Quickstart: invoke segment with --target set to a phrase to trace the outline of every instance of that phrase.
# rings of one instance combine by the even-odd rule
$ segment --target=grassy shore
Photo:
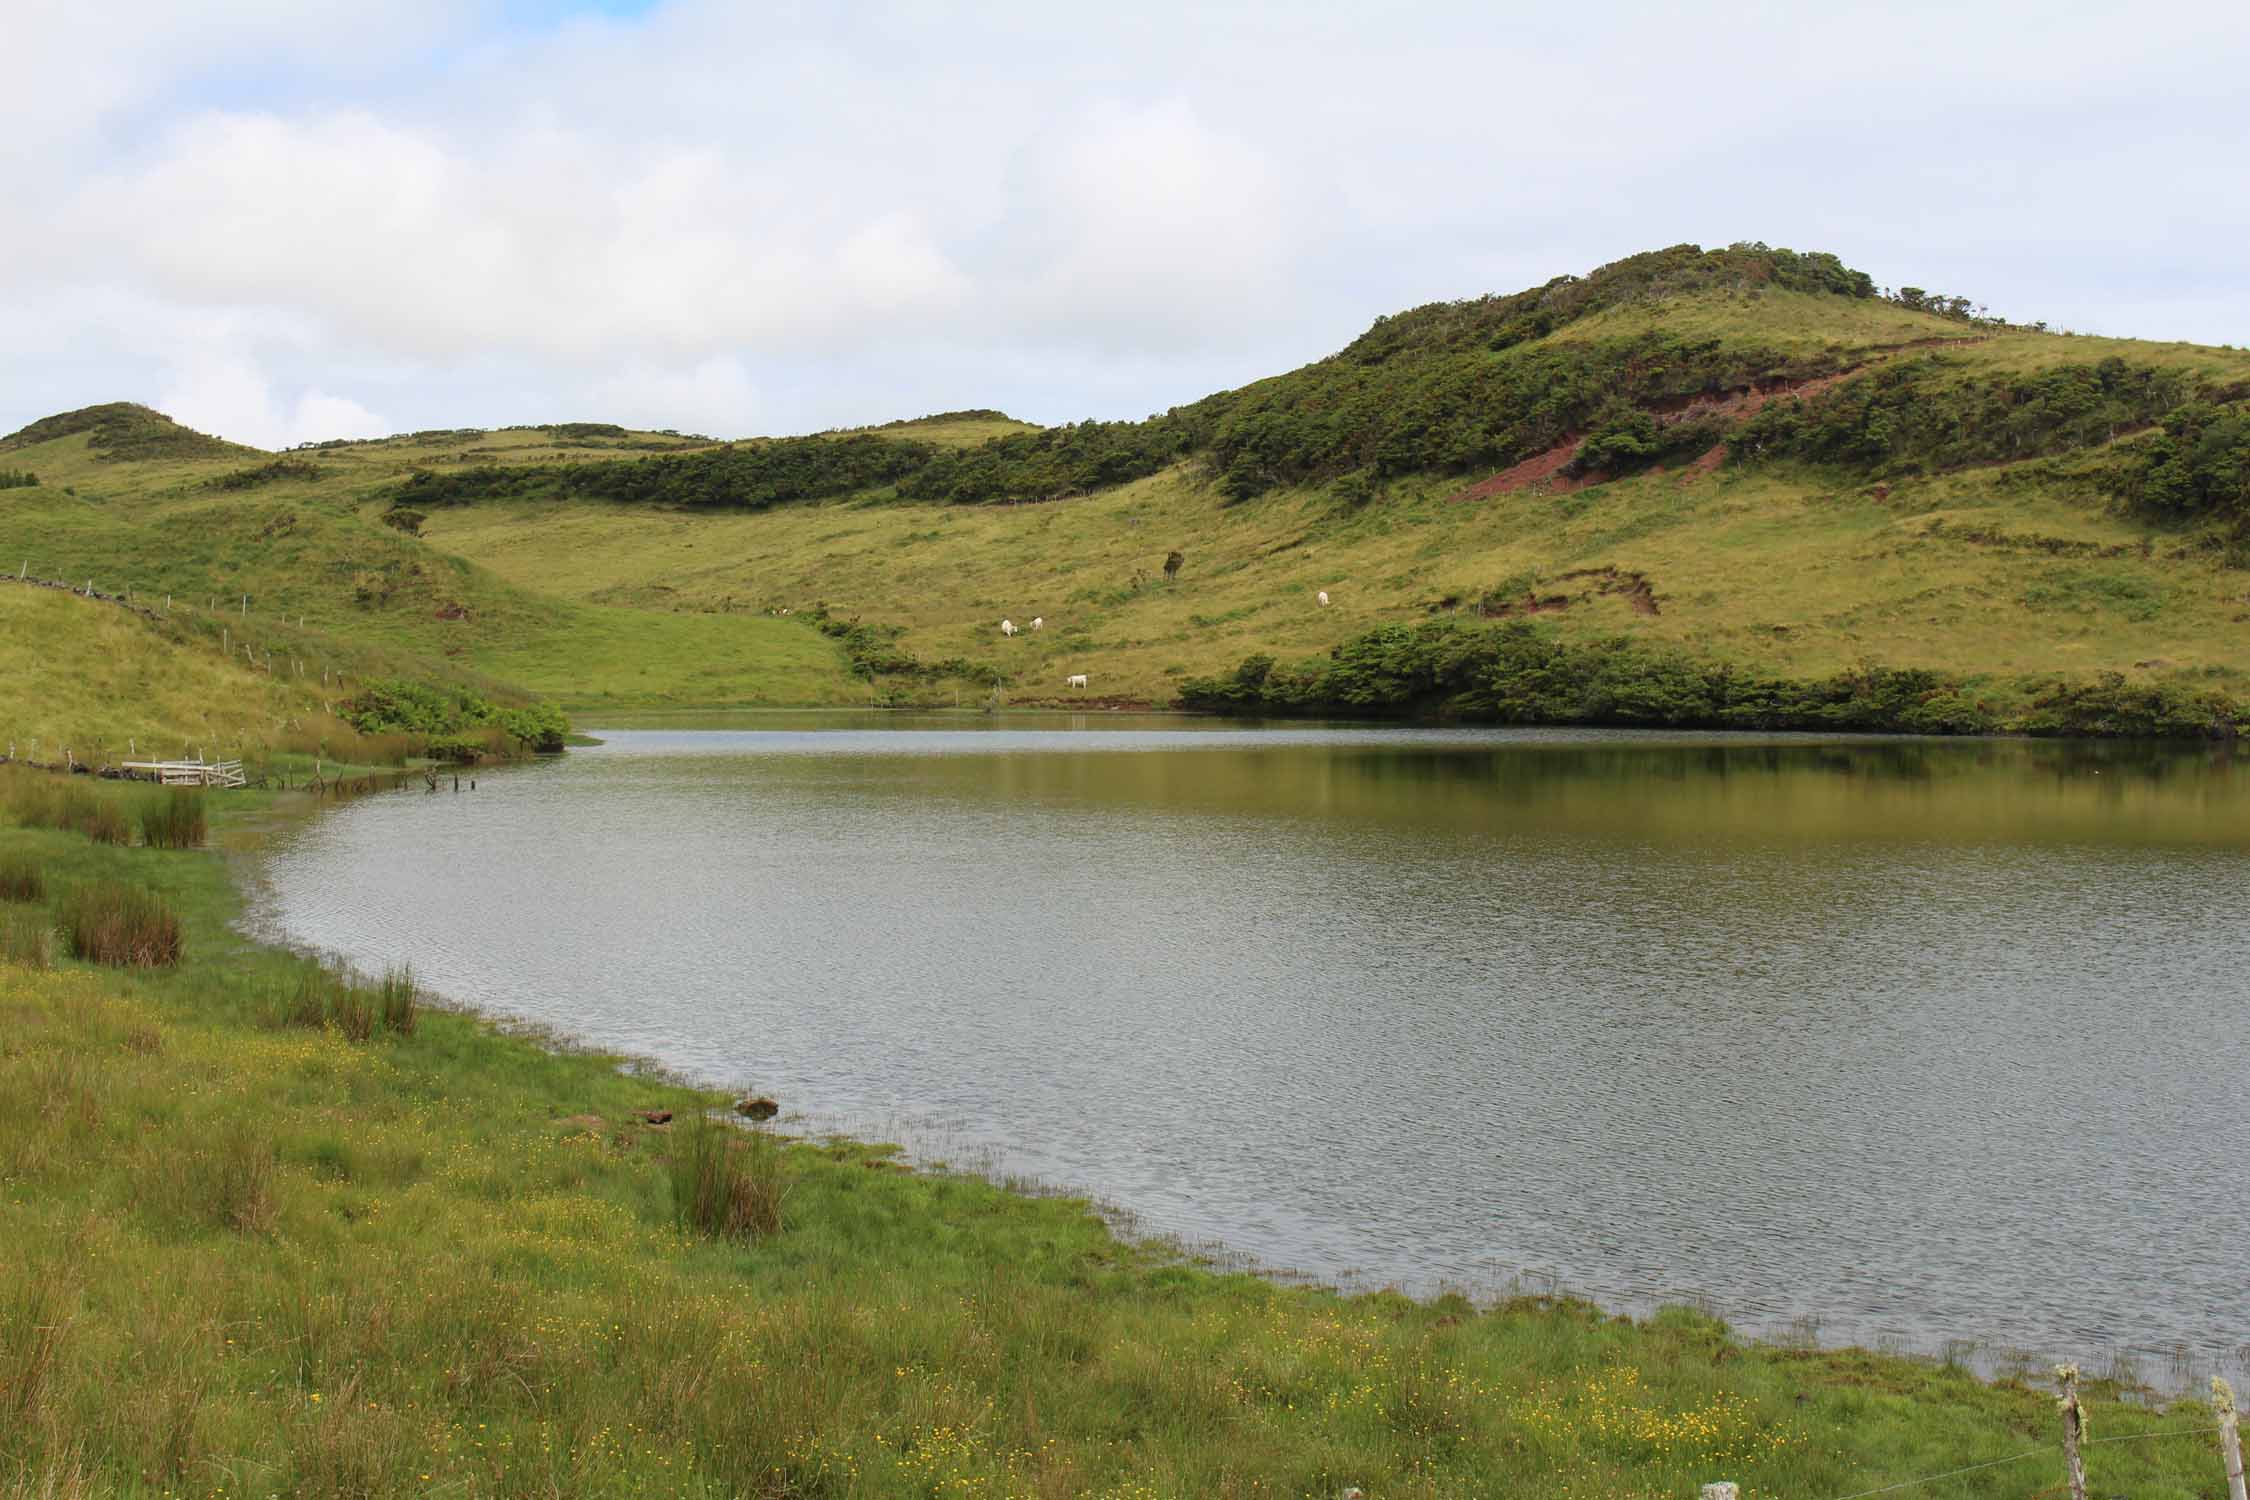
[[[1733,1477],[1753,1496],[1827,1497],[2040,1448],[2040,1457],[1951,1480],[1947,1495],[2034,1496],[2061,1478],[2052,1400],[2041,1392],[1901,1358],[1751,1347],[1685,1309],[1634,1324],[1574,1302],[1347,1297],[1211,1271],[1113,1237],[1083,1203],[1021,1197],[977,1181],[900,1169],[882,1148],[850,1143],[786,1145],[764,1182],[781,1191],[779,1232],[734,1240],[682,1227],[671,1172],[696,1112],[724,1099],[547,1047],[462,1014],[358,999],[309,961],[237,934],[238,896],[222,853],[103,843],[0,816],[0,1154],[0,1496],[142,1495],[1235,1496],[1691,1496],[1702,1481]],[[177,917],[185,953],[175,965],[120,969],[74,960],[22,936],[101,881],[152,893]],[[2189,1434],[2096,1449],[2097,1488],[2152,1500],[2217,1493],[2212,1439]],[[236,793],[211,818],[213,839],[239,846],[302,803]],[[2097,1431],[2108,1438],[2194,1424],[2199,1413],[2130,1409],[2098,1390]]]

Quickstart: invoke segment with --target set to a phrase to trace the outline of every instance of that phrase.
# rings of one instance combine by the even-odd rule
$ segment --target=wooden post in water
[[[2078,1395],[2079,1367],[2073,1363],[2057,1367],[2056,1374],[2062,1385],[2062,1394],[2058,1403],[2062,1414],[2067,1475],[2072,1500],[2087,1500],[2087,1483],[2081,1447],[2085,1432],[2084,1412]]]
[[[2212,1401],[2218,1416],[2221,1453],[2225,1464],[2230,1500],[2250,1500],[2250,1489],[2246,1489],[2244,1464],[2239,1437],[2239,1418],[2235,1404],[2235,1392],[2223,1377],[2214,1376],[2211,1381]]]

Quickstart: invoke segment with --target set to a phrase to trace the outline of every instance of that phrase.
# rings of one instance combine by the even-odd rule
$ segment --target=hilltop
[[[1934,727],[2005,724],[2056,684],[2118,683],[2211,707],[2214,725],[2244,688],[2240,630],[2250,618],[2250,352],[2079,336],[1988,319],[1963,297],[1880,289],[1832,256],[1741,245],[1660,250],[1518,292],[1429,305],[1381,318],[1326,359],[1141,420],[1038,428],[978,409],[807,437],[726,441],[588,422],[509,430],[451,429],[271,456],[108,443],[84,412],[35,424],[1,446],[40,483],[0,493],[0,548],[174,592],[247,593],[340,635],[423,652],[587,706],[861,701],[1066,701],[1065,675],[1087,672],[1093,702],[1229,701],[1204,689],[1270,657],[1282,682],[1310,683],[1336,648],[1384,651],[1404,627],[1519,625],[1561,644],[1626,641],[1720,674],[1792,682],[1889,667],[1935,673],[1973,714]],[[1268,707],[1427,712],[1460,695],[1424,683],[1367,693],[1231,698]],[[1001,617],[1045,628],[1004,642]]]

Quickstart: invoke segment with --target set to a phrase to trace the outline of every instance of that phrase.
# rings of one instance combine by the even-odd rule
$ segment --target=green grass
[[[1709,1318],[1681,1309],[1632,1323],[1573,1302],[1530,1298],[1493,1309],[1282,1286],[1118,1242],[1083,1202],[1020,1197],[975,1180],[901,1169],[884,1149],[844,1141],[778,1145],[769,1167],[784,1204],[779,1226],[747,1237],[681,1229],[698,1136],[683,1123],[721,1100],[434,1010],[412,1031],[273,1026],[272,1000],[322,971],[235,932],[236,898],[219,855],[99,846],[65,830],[0,828],[0,855],[32,857],[58,890],[108,880],[147,890],[181,915],[187,957],[162,971],[0,962],[0,1495],[1146,1496],[1495,1495],[1675,1497],[1732,1477],[1752,1496],[1832,1496],[2040,1448],[2042,1457],[1952,1480],[1948,1495],[2032,1497],[2060,1481],[2053,1403],[2044,1391],[1893,1357],[1744,1346]],[[2151,1500],[2214,1494],[2220,1469],[2207,1434],[2094,1449],[2096,1487]],[[2141,1410],[2096,1387],[2096,1430],[2118,1438],[2196,1423],[2198,1412]],[[222,840],[282,808],[254,792],[223,804]]]

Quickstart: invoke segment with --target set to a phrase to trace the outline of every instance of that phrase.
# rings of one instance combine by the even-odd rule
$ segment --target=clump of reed
[[[55,934],[53,920],[45,907],[17,907],[0,911],[0,960],[21,967],[44,970],[52,967],[55,954]]]
[[[146,888],[116,880],[97,880],[71,888],[64,896],[58,916],[70,951],[76,957],[116,966],[157,967],[178,963],[185,947],[181,921],[161,899]]]
[[[273,1023],[280,1027],[333,1028],[348,1041],[363,1043],[372,1040],[379,1030],[401,1038],[413,1035],[418,1022],[419,992],[409,968],[394,968],[373,986],[361,982],[342,965],[308,965],[300,972],[293,986],[280,996],[271,1013]]]
[[[176,1223],[205,1226],[253,1236],[270,1233],[280,1212],[279,1167],[273,1143],[241,1123],[189,1144],[152,1145],[136,1165],[137,1198],[143,1208]]]
[[[136,812],[143,840],[150,848],[191,849],[203,843],[207,830],[204,794],[198,788],[173,787],[153,790],[142,795],[137,801]]]
[[[419,1002],[418,989],[410,967],[398,966],[387,970],[377,988],[380,1020],[384,1029],[397,1036],[409,1037],[414,1034],[418,1020]]]
[[[676,1220],[680,1226],[716,1238],[752,1240],[776,1234],[782,1229],[782,1205],[787,1192],[787,1170],[778,1140],[765,1130],[733,1128],[700,1114],[674,1137],[670,1166]]]
[[[82,784],[34,772],[18,772],[6,778],[4,800],[11,817],[22,827],[73,830],[99,843],[124,845],[132,841],[132,825],[115,799]]]
[[[0,900],[19,902],[44,901],[46,892],[43,870],[37,860],[26,852],[0,853]]]

